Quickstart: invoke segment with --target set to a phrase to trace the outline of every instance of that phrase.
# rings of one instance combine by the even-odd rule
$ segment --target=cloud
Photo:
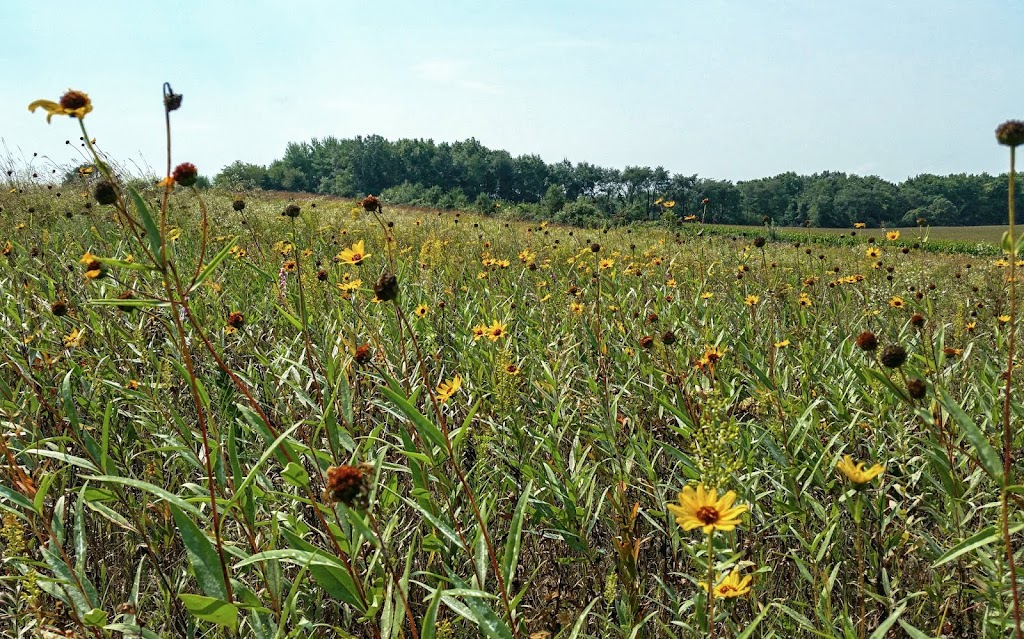
[[[503,89],[497,85],[476,79],[467,61],[453,58],[428,58],[417,63],[412,67],[418,77],[427,82],[447,87],[453,87],[484,94],[497,95],[504,93]]]

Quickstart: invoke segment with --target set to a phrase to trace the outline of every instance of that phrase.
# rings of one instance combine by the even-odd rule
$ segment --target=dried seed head
[[[889,368],[898,368],[906,362],[907,354],[904,348],[898,345],[890,345],[885,348],[880,356],[880,360],[885,367]]]
[[[856,342],[857,347],[864,351],[869,352],[876,350],[878,345],[877,337],[872,331],[864,331],[857,337]]]
[[[360,202],[360,206],[365,210],[369,212],[376,212],[381,210],[380,200],[374,195],[369,195]]]
[[[390,273],[383,273],[374,285],[374,289],[375,297],[382,301],[391,301],[396,299],[398,295],[398,284],[396,276]]]
[[[912,378],[907,383],[907,391],[913,399],[921,399],[926,395],[927,387],[923,380],[916,378]]]
[[[996,138],[999,144],[1007,146],[1014,147],[1024,144],[1024,121],[1014,120],[1009,120],[998,126],[996,130]]]
[[[186,162],[178,165],[173,171],[172,176],[174,182],[184,187],[189,187],[194,185],[198,178],[198,171],[196,165]]]
[[[114,204],[117,200],[117,191],[115,185],[107,179],[98,183],[94,190],[94,196],[98,203],[102,205],[107,205]]]

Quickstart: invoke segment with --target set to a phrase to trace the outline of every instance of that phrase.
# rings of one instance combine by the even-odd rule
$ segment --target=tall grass
[[[825,245],[777,237],[756,248],[749,239],[685,228],[593,231],[335,200],[198,192],[182,183],[130,189],[97,149],[99,172],[59,186],[8,182],[0,195],[0,326],[5,340],[0,361],[2,616],[11,636],[68,632],[78,636],[415,637],[1005,637],[1015,625],[1009,559],[1019,560],[1021,489],[1004,469],[1020,451],[1018,375],[1005,376],[1015,315],[1007,281],[1010,259],[926,252],[903,239]],[[701,486],[735,494],[740,525],[706,532],[677,524],[680,491]],[[872,479],[835,469],[845,455],[885,469]],[[725,579],[749,577],[749,592],[733,597]],[[94,203],[101,179],[114,188],[113,204]]]

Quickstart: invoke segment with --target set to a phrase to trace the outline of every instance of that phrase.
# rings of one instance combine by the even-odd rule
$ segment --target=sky
[[[847,2],[796,0],[610,2],[602,0],[347,1],[181,0],[174,2],[99,0],[89,2],[0,0],[0,64],[5,71],[0,97],[0,162],[41,167],[79,162],[77,122],[27,112],[27,103],[40,98],[55,100],[70,87],[89,93],[95,107],[84,122],[103,150],[120,163],[162,175],[166,162],[161,89],[165,81],[185,97],[182,108],[172,115],[173,163],[191,161],[210,177],[235,159],[265,165],[280,157],[289,142],[373,134],[452,141],[473,137],[492,149],[620,168],[630,165],[663,166],[671,172],[738,181],[793,171],[806,174],[829,170],[879,176],[897,182],[921,173],[1005,173],[1007,152],[994,141],[994,127],[1008,119],[1024,118],[1024,48],[1020,44],[1024,5],[1020,0],[862,0]]]

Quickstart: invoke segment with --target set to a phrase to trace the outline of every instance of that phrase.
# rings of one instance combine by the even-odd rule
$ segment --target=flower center
[[[362,255],[359,253],[354,253],[352,256],[352,261],[354,262],[358,262],[362,260]]]
[[[716,523],[719,519],[719,514],[716,508],[712,506],[703,506],[696,512],[696,518],[704,524],[708,525]]]
[[[89,101],[88,97],[83,93],[76,91],[69,91],[60,98],[60,105],[65,109],[72,110],[82,108],[88,105]]]

